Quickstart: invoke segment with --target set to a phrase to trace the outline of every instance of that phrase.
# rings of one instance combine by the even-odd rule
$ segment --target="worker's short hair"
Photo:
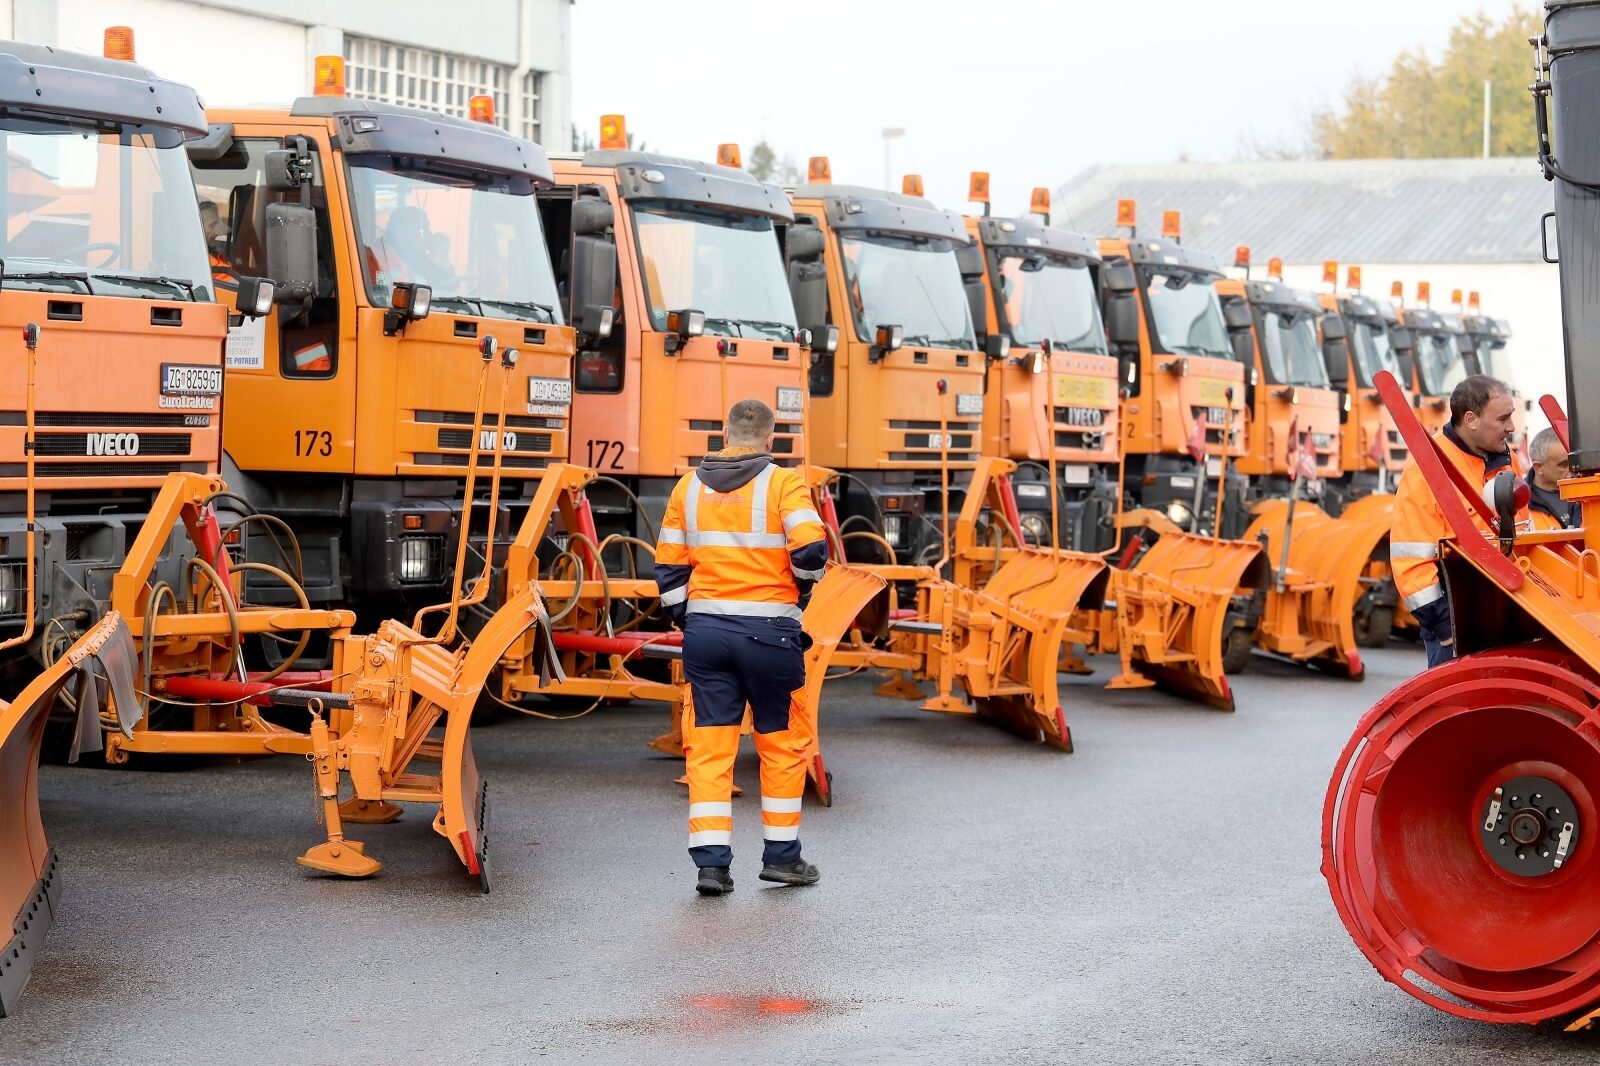
[[[756,399],[746,399],[733,404],[727,415],[727,442],[728,446],[763,447],[776,428],[774,411],[765,403]]]
[[[1529,457],[1532,462],[1542,464],[1546,459],[1552,444],[1559,444],[1560,440],[1553,428],[1545,428],[1533,436],[1528,446]]]
[[[1467,413],[1481,414],[1492,398],[1498,395],[1510,395],[1510,389],[1504,382],[1486,375],[1476,374],[1467,377],[1454,387],[1450,397],[1451,425],[1459,427]]]

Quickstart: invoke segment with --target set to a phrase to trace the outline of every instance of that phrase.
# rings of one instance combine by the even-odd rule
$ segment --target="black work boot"
[[[817,866],[803,860],[798,860],[787,864],[765,864],[759,876],[760,880],[796,886],[811,885],[817,883],[820,878],[820,872]]]
[[[700,895],[713,896],[731,893],[734,889],[734,883],[728,867],[701,867],[695,889]]]

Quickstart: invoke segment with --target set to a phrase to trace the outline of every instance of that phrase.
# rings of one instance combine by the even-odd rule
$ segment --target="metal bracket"
[[[1501,809],[1503,796],[1503,788],[1497,787],[1494,791],[1493,798],[1489,808],[1484,827],[1485,831],[1491,831],[1496,827]],[[1568,828],[1570,829],[1570,822]]]
[[[1555,868],[1559,869],[1567,857],[1575,826],[1569,821],[1564,824],[1558,838],[1558,845],[1554,862]]]

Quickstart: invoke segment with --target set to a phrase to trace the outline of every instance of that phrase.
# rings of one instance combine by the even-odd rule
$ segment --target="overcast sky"
[[[1173,0],[974,0],[968,3],[819,0],[782,4],[761,0],[578,0],[573,10],[574,122],[595,137],[601,113],[624,112],[630,130],[652,150],[711,160],[720,141],[738,141],[746,153],[763,137],[804,168],[806,156],[828,154],[836,181],[881,186],[885,173],[883,128],[905,129],[891,145],[893,187],[907,171],[924,175],[928,197],[945,207],[962,208],[970,170],[990,170],[997,211],[1022,211],[1033,185],[1055,186],[1095,163],[1237,159],[1243,143],[1296,140],[1312,112],[1335,104],[1352,75],[1382,73],[1399,50],[1421,45],[1437,56],[1457,19],[1482,10],[1500,19],[1514,7],[1512,0],[1340,0],[1336,3]]]

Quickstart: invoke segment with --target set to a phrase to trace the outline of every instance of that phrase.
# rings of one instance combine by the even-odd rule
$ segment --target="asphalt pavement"
[[[45,824],[63,859],[63,905],[17,1015],[0,1021],[0,1064],[209,1063],[834,1062],[1102,1063],[1594,1062],[1600,1036],[1472,1023],[1440,1014],[1382,981],[1340,926],[1318,868],[1321,803],[1332,763],[1361,712],[1422,663],[1420,650],[1399,645],[1369,654],[1366,682],[1343,682],[1260,657],[1235,683],[1240,710],[1221,714],[1157,692],[1102,692],[1114,663],[1062,685],[1076,753],[1025,742],[975,719],[939,716],[876,695],[867,675],[835,682],[824,707],[823,742],[838,796],[832,809],[808,808],[801,840],[824,876],[816,888],[769,887],[758,881],[760,831],[754,755],[739,763],[733,896],[703,900],[693,893],[677,764],[644,748],[666,723],[663,709],[636,704],[561,723],[494,714],[476,730],[479,761],[492,784],[494,892],[482,896],[420,810],[391,825],[352,829],[386,868],[370,882],[339,882],[302,871],[293,858],[317,839],[310,768],[296,758],[142,772],[46,767],[42,784]]]

